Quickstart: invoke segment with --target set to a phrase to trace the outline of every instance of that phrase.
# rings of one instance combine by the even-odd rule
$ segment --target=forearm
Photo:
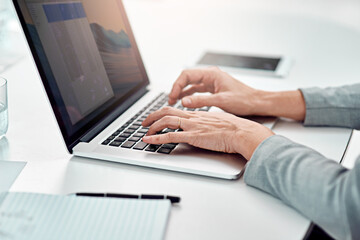
[[[311,126],[333,126],[360,129],[360,84],[356,84],[347,86],[324,88],[310,88],[293,91],[275,92],[257,91],[253,100],[254,115],[283,117],[293,119],[299,121],[304,121],[304,125]]]
[[[352,171],[348,170],[311,149],[291,141],[281,136],[272,136],[264,141],[256,150],[247,166],[244,177],[246,183],[267,192],[293,207],[305,216],[313,221],[323,228],[332,235],[340,239],[355,239],[360,236],[360,231],[358,227],[360,223],[360,161]]]
[[[301,91],[297,90],[295,91],[272,92],[260,91],[258,94],[258,99],[256,103],[256,107],[253,109],[256,111],[254,115],[267,116],[272,116],[283,117],[293,119],[299,121],[304,121],[306,112],[306,107],[304,99]]]

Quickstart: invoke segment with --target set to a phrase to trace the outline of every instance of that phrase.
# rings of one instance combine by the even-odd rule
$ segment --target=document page
[[[171,204],[169,200],[148,200],[86,197],[64,196],[50,195],[31,193],[17,193],[5,192],[0,195],[0,239],[4,240],[11,239],[21,240],[56,239],[107,239],[138,240],[142,239],[151,240],[163,240]]]

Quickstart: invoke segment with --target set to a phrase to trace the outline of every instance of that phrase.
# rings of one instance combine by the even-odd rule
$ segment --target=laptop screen
[[[148,84],[148,79],[122,4],[120,0],[86,0],[74,1],[64,0],[60,1],[40,0],[17,0],[15,5],[31,48],[43,82],[64,137],[70,141],[84,133],[90,126],[97,123],[138,90]]]

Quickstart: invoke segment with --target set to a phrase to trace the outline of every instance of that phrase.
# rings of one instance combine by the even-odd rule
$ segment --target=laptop
[[[240,177],[243,172],[246,160],[238,154],[227,154],[200,149],[183,143],[178,144],[148,145],[140,140],[149,129],[141,127],[141,122],[152,112],[167,105],[167,95],[156,91],[150,83],[121,0],[104,0],[100,1],[88,0],[77,1],[63,0],[58,1],[42,0],[13,0],[14,5],[26,37],[39,73],[68,151],[76,156],[160,169],[225,179],[235,179]],[[175,107],[190,111],[214,111],[219,110],[214,108],[184,109],[180,102]],[[165,129],[160,134],[180,130],[178,129]]]

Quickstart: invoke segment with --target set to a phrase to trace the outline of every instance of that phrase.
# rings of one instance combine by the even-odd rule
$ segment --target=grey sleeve
[[[311,126],[317,125],[326,126],[334,126],[360,129],[360,84],[356,84],[347,86],[324,88],[325,89],[317,88],[300,89],[304,97],[306,106],[306,115],[304,125]]]
[[[262,190],[282,200],[283,202],[299,211],[303,215],[317,224],[334,237],[338,239],[360,239],[360,157],[356,162],[355,166],[352,170],[348,170],[335,162],[326,158],[317,152],[302,145],[293,142],[284,137],[275,135],[267,139],[258,146],[247,166],[245,172],[244,179],[247,184]]]

